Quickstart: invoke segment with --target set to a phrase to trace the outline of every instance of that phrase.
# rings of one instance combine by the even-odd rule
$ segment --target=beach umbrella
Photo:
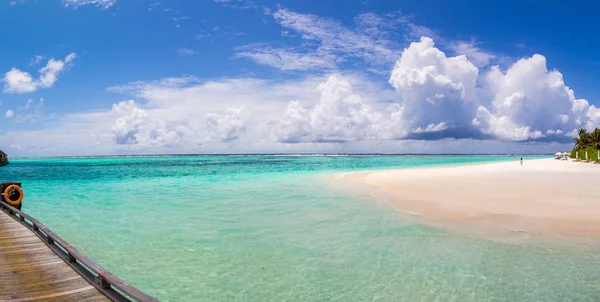
[[[559,158],[563,156],[563,153],[562,152],[558,152],[556,153],[555,154],[555,158]]]

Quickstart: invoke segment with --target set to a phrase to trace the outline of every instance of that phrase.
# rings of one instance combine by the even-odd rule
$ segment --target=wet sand
[[[494,234],[505,232],[523,232],[529,234],[549,234],[600,238],[600,164],[585,163],[548,159],[526,161],[522,167],[518,161],[460,166],[343,173],[336,176],[335,183],[356,192],[370,195],[377,200],[390,203],[402,213],[415,217],[427,223],[438,225],[466,227],[473,231]]]

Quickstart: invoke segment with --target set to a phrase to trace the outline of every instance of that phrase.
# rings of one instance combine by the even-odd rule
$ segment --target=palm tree
[[[589,135],[589,141],[590,145],[599,150],[600,150],[600,130],[599,128],[595,128],[595,130],[591,133]]]
[[[591,137],[590,135],[585,128],[581,128],[578,132],[579,136],[574,138],[575,146],[574,151],[578,151],[579,150],[584,149],[590,145],[591,143]]]

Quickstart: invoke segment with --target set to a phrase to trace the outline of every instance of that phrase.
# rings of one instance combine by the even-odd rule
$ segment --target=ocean
[[[0,169],[0,181],[21,181],[25,190],[24,211],[36,218],[99,264],[129,283],[162,301],[532,301],[600,301],[600,249],[575,243],[527,240],[527,234],[516,234],[522,239],[517,242],[501,242],[426,226],[398,212],[388,204],[334,188],[330,182],[334,173],[374,169],[391,169],[501,161],[518,161],[520,156],[359,156],[256,155],[252,156],[192,156],[11,159],[11,164]]]

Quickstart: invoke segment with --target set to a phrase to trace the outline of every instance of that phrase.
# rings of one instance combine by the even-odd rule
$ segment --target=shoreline
[[[384,172],[398,171],[411,170],[434,169],[441,169],[458,167],[486,165],[502,163],[510,162],[514,162],[514,158],[513,161],[506,160],[496,161],[487,161],[465,162],[453,163],[438,165],[431,165],[411,167],[407,167],[386,169],[366,169],[354,171],[336,172],[338,177],[342,175],[349,174],[362,173],[367,174],[371,173]],[[541,160],[548,160],[548,158],[536,158],[525,160],[529,162]],[[489,156],[487,155],[472,155],[475,156]],[[500,155],[497,157],[505,157],[504,155]],[[497,155],[489,155],[490,157]],[[538,155],[530,155],[533,156],[540,156]]]
[[[378,170],[338,173],[334,178],[333,185],[356,194],[367,195],[375,201],[391,204],[399,213],[432,226],[457,229],[471,233],[494,237],[518,234],[583,238],[590,237],[600,237],[600,190],[594,188],[596,183],[600,183],[600,168],[599,164],[573,162],[550,159],[526,159],[521,167],[518,161],[509,161],[461,164],[432,167],[420,167],[389,170]]]

